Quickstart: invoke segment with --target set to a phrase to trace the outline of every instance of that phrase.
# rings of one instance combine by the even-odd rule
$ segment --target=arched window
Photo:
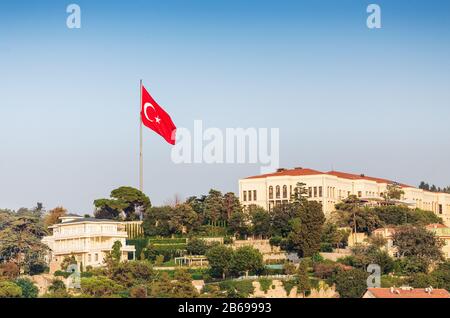
[[[276,186],[276,197],[277,199],[280,198],[280,186]]]
[[[271,185],[269,188],[269,199],[273,199],[273,188]]]
[[[283,198],[287,198],[287,187],[285,184],[283,187]]]

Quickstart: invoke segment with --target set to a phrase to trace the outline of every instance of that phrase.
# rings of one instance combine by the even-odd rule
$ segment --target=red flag
[[[156,102],[147,91],[143,85],[142,88],[141,113],[141,119],[143,124],[147,127],[151,129],[160,135],[169,143],[173,145],[175,144],[175,139],[176,127],[172,121],[170,117]]]

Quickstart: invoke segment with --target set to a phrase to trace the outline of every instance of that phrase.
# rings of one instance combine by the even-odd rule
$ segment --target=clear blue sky
[[[94,199],[107,196],[113,188],[123,185],[138,186],[138,82],[141,77],[154,97],[171,115],[176,125],[191,128],[195,119],[202,119],[206,127],[279,127],[281,136],[281,167],[303,166],[323,170],[333,169],[394,179],[415,185],[424,180],[443,186],[450,183],[450,1],[378,1],[336,0],[284,1],[241,0],[213,1],[75,1],[82,9],[82,29],[70,31],[66,26],[66,7],[70,1],[0,1],[0,207],[16,209],[22,206],[30,207],[40,200],[49,209],[61,204],[76,213],[92,213]],[[205,194],[210,187],[225,191],[236,191],[238,178],[259,173],[259,165],[174,165],[170,159],[171,146],[151,131],[145,131],[145,190],[154,204],[162,204],[176,193],[184,196]],[[366,26],[366,6],[377,2],[382,8],[382,30],[369,30]]]

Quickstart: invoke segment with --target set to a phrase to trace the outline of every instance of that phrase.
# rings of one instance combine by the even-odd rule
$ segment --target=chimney
[[[365,174],[360,174],[360,177],[365,177]]]
[[[295,170],[301,170],[304,168],[302,167],[297,166],[299,167],[294,167]]]
[[[279,168],[278,167],[277,172],[281,172],[287,170],[284,168]]]

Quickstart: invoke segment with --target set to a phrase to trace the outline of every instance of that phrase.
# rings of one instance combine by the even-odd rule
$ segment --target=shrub
[[[58,270],[54,272],[54,276],[57,277],[61,277],[68,278],[71,274],[72,276],[72,273],[64,271]]]
[[[267,293],[270,288],[272,284],[272,280],[270,279],[264,278],[260,278],[258,281],[260,285],[260,289],[266,293],[267,295]]]
[[[330,253],[333,252],[333,248],[332,244],[328,243],[321,243],[320,248],[320,252]]]
[[[66,292],[66,287],[63,281],[58,279],[54,279],[48,289],[49,292],[55,293],[62,292]]]
[[[219,285],[220,289],[226,292],[228,298],[248,298],[250,294],[254,293],[254,287],[251,280],[243,280],[239,281],[226,281],[219,283]]]
[[[295,279],[291,279],[289,280],[283,280],[282,282],[284,290],[285,289],[287,297],[288,296],[289,296],[291,292],[292,289],[297,285],[297,281]]]
[[[0,298],[18,298],[22,297],[22,290],[20,286],[13,282],[9,281],[0,281]]]
[[[396,287],[401,286],[405,283],[404,279],[396,276],[384,275],[382,275],[381,278],[381,287],[384,288]]]
[[[29,279],[25,278],[20,278],[15,281],[15,284],[19,286],[21,288],[22,292],[22,297],[25,298],[37,298],[39,290],[37,286],[35,286],[33,282]]]
[[[269,239],[269,241],[270,245],[275,246],[280,246],[281,242],[284,239],[280,236],[274,236]]]

